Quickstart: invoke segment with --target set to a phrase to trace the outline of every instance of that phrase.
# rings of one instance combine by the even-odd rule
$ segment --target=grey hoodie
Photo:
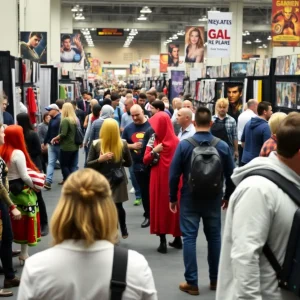
[[[230,199],[224,230],[219,270],[218,286],[216,300],[293,300],[299,299],[292,294],[279,289],[275,273],[273,269],[262,252],[262,248],[267,241],[280,264],[283,264],[288,240],[294,215],[297,208],[296,204],[277,186],[269,180],[259,176],[252,176],[242,181],[243,177],[251,171],[259,169],[270,169],[278,172],[291,181],[300,189],[300,177],[286,165],[279,161],[274,151],[268,158],[260,157],[253,160],[245,166],[235,170],[232,179],[237,187]]]

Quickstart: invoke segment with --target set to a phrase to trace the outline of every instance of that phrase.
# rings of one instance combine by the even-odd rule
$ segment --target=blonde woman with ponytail
[[[122,140],[120,137],[119,124],[113,119],[109,118],[104,121],[99,134],[99,139],[94,141],[91,145],[87,160],[87,167],[94,169],[105,176],[109,180],[112,191],[112,196],[117,208],[121,233],[124,239],[128,238],[128,233],[126,223],[126,213],[123,207],[123,202],[128,201],[127,179],[124,167],[130,167],[132,164],[132,158],[126,141]]]
[[[111,299],[110,283],[112,278],[114,247],[116,241],[118,220],[116,207],[113,201],[110,186],[105,177],[91,169],[83,169],[71,174],[63,186],[61,197],[52,217],[51,226],[54,247],[38,253],[27,259],[22,274],[21,282],[18,294],[18,300],[41,299],[45,300],[82,299],[94,300],[98,299],[107,300]],[[126,288],[122,296],[122,300],[157,300],[157,294],[151,270],[144,256],[132,250],[128,250],[128,259],[126,279]]]

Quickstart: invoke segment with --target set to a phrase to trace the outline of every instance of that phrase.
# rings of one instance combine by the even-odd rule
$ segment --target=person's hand
[[[15,208],[11,211],[12,217],[14,220],[20,220],[22,216],[20,211],[16,208]]]
[[[137,142],[133,144],[134,148],[134,150],[140,150],[142,147],[143,146],[141,142]]]
[[[170,202],[169,207],[172,213],[175,213],[173,214],[177,213],[177,202],[172,202],[174,203]]]
[[[61,54],[62,53],[64,53],[64,48],[62,46],[60,49]]]
[[[237,160],[239,158],[239,154],[238,151],[235,151],[234,154],[234,158]]]
[[[154,152],[159,153],[163,151],[163,147],[162,143],[158,144],[153,150]]]
[[[112,159],[114,155],[113,153],[109,152],[108,153],[102,154],[100,154],[99,159],[102,161],[107,161]]]
[[[81,148],[86,147],[85,144],[82,144],[78,147]]]
[[[222,201],[222,205],[221,206],[223,210],[226,210],[228,208],[229,202],[228,200],[223,199]]]
[[[59,137],[54,137],[51,141],[52,146],[53,145],[57,143],[59,139]]]
[[[41,148],[43,152],[45,149],[45,145],[43,144],[41,144]]]

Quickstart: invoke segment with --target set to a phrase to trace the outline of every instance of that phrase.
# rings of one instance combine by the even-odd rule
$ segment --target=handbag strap
[[[122,296],[124,291],[125,291],[127,285],[126,280],[127,271],[128,257],[128,249],[125,249],[118,246],[114,246],[113,266],[112,273],[111,283],[110,287],[111,291],[111,300],[122,300]]]

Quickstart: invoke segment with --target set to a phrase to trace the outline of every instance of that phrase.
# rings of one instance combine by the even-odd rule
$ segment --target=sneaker
[[[198,295],[200,294],[198,286],[194,286],[189,284],[186,282],[179,284],[179,289],[182,291],[187,293],[191,295]]]
[[[63,180],[59,182],[58,185],[63,185],[64,184],[64,180]]]
[[[46,190],[50,190],[51,188],[51,183],[47,182],[44,183],[44,187]]]
[[[138,206],[141,205],[142,201],[142,199],[140,198],[136,199],[134,202],[134,206]]]
[[[135,189],[132,187],[129,192],[132,194],[136,193],[135,192]]]

